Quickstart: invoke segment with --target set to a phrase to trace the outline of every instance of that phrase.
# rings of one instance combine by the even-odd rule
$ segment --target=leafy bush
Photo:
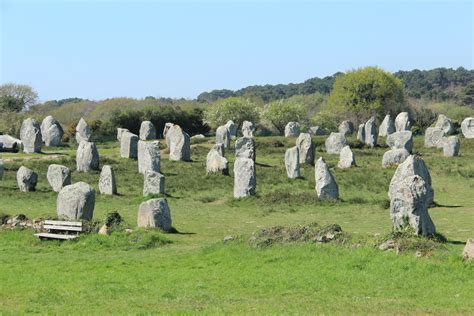
[[[295,102],[291,102],[287,100],[281,100],[270,103],[265,107],[262,116],[262,118],[270,123],[277,129],[280,134],[283,134],[287,123],[292,121],[295,122],[299,122],[302,127],[307,126],[308,121],[306,117],[306,111],[304,105],[300,103]]]
[[[243,121],[247,120],[257,124],[260,122],[260,114],[256,104],[252,103],[250,100],[238,97],[229,97],[231,98],[221,99],[208,107],[204,112],[204,122],[213,128],[223,125],[229,120],[233,120],[239,127],[242,125]]]

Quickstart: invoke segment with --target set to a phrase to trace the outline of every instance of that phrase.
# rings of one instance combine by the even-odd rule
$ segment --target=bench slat
[[[53,230],[73,231],[77,231],[80,232],[82,231],[82,227],[70,226],[51,225],[50,225],[44,225],[43,227],[44,229]]]
[[[58,239],[67,240],[74,239],[80,236],[76,235],[67,235],[48,233],[38,233],[34,235],[40,238]]]
[[[54,225],[71,226],[78,226],[82,227],[82,222],[63,221],[49,220],[45,220],[44,223],[46,225]]]

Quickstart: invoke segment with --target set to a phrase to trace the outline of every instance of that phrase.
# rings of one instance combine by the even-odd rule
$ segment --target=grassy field
[[[233,180],[231,176],[206,176],[205,159],[212,142],[209,138],[193,146],[192,162],[171,162],[162,154],[162,170],[166,178],[167,199],[172,213],[173,225],[180,233],[174,234],[136,230],[131,236],[118,232],[109,236],[87,235],[74,242],[39,242],[29,230],[0,232],[0,313],[38,313],[103,314],[168,313],[307,314],[322,313],[355,314],[378,313],[403,314],[407,313],[468,314],[474,310],[474,267],[461,261],[461,250],[467,238],[474,236],[474,144],[472,140],[462,139],[460,157],[444,158],[440,150],[422,148],[423,138],[416,138],[414,150],[423,156],[432,176],[437,206],[429,210],[437,229],[449,241],[439,249],[421,258],[416,257],[413,251],[400,254],[379,251],[372,243],[376,238],[391,232],[387,192],[394,169],[381,169],[381,159],[386,148],[362,149],[354,139],[350,139],[359,166],[346,171],[335,168],[339,157],[323,152],[324,137],[315,137],[317,155],[326,158],[340,187],[341,202],[319,202],[315,195],[314,166],[302,167],[303,179],[291,180],[286,178],[283,161],[285,149],[294,145],[294,140],[281,137],[257,137],[257,197],[241,200],[232,200]],[[7,171],[0,185],[0,213],[13,214],[24,213],[30,218],[55,216],[56,196],[47,183],[46,170],[50,163],[61,163],[75,170],[75,148],[45,148],[43,155],[3,154]],[[137,173],[137,161],[119,158],[117,143],[98,144],[102,164],[114,166],[118,183],[119,196],[96,196],[95,219],[103,221],[107,212],[118,211],[134,229],[139,204],[147,199],[142,196],[142,176]],[[253,232],[267,226],[308,224],[316,221],[322,225],[337,223],[351,236],[352,242],[345,245],[302,243],[276,245],[264,248],[250,246],[248,240]],[[20,193],[16,184],[16,171],[23,164],[39,173],[37,192]],[[84,181],[98,188],[99,171],[86,174],[73,172],[72,182]],[[237,236],[235,241],[224,243],[223,238],[228,235]],[[285,147],[271,147],[276,140],[282,142]],[[232,149],[225,154],[233,165]]]

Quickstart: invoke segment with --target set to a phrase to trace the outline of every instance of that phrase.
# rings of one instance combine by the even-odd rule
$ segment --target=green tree
[[[7,111],[18,112],[28,110],[31,106],[36,104],[38,100],[38,94],[31,86],[19,84],[11,83],[0,85],[0,110]]]
[[[260,120],[259,110],[256,104],[252,103],[250,100],[238,97],[229,97],[231,98],[221,99],[210,105],[204,110],[204,122],[213,128],[223,125],[229,120],[232,120],[240,127],[245,120],[251,121],[255,124],[258,124]]]
[[[464,89],[462,97],[462,103],[465,105],[472,107],[474,107],[474,82],[469,83]]]
[[[345,114],[358,121],[365,119],[370,116],[376,114],[380,117],[388,113],[395,114],[404,107],[403,82],[390,73],[376,67],[367,67],[359,69],[350,71],[343,75],[336,77],[333,89],[328,100],[328,110],[332,112],[336,112]]]
[[[305,125],[307,122],[306,116],[307,118],[305,107],[300,103],[294,102],[287,100],[283,100],[279,101],[276,101],[269,104],[264,109],[262,117],[271,124],[277,129],[280,134],[284,133],[285,127],[287,123],[293,121]]]

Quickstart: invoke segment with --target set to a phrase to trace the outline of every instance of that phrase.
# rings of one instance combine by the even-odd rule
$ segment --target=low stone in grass
[[[234,163],[234,198],[242,198],[251,196],[255,195],[256,191],[256,173],[255,164],[253,160],[248,158],[237,157]]]
[[[206,163],[206,168],[207,174],[218,173],[224,174],[228,174],[228,162],[226,158],[222,156],[218,150],[214,148],[212,148],[209,152],[207,156]]]
[[[99,170],[99,155],[95,143],[86,141],[81,141],[78,147],[76,154],[76,168],[78,172],[88,172],[92,170]]]
[[[325,146],[327,153],[332,154],[339,154],[343,147],[344,147],[348,144],[347,143],[346,139],[343,134],[339,133],[336,133],[332,132],[326,140],[325,142]]]
[[[474,117],[468,117],[463,120],[461,124],[461,129],[463,134],[465,138],[474,138]]]
[[[386,140],[386,144],[392,149],[405,149],[409,152],[411,153],[412,151],[413,145],[413,141],[412,132],[410,131],[402,131],[398,132],[395,132],[387,136]]]
[[[288,178],[293,179],[299,178],[300,176],[300,171],[299,152],[298,147],[295,146],[286,150],[285,155],[285,165]]]
[[[22,166],[18,169],[17,174],[17,183],[19,188],[21,192],[26,192],[35,191],[38,178],[38,177],[37,173],[30,169],[24,166]]]
[[[319,126],[310,126],[308,129],[308,133],[312,135],[319,136],[324,135],[325,133],[323,129]]]
[[[352,122],[348,120],[345,120],[340,124],[338,128],[338,132],[342,134],[346,137],[354,133],[354,126]]]
[[[464,260],[469,261],[474,259],[474,238],[469,238],[467,241],[465,246],[463,250],[463,256]]]
[[[352,166],[356,166],[356,162],[354,153],[353,152],[349,146],[344,146],[340,153],[340,157],[338,165],[338,167],[342,169],[351,168]]]
[[[435,127],[428,127],[425,132],[424,145],[424,146],[429,148],[432,147],[438,147],[444,136],[444,132],[441,128]]]
[[[136,159],[138,155],[138,145],[139,137],[136,135],[130,132],[125,132],[121,135],[120,146],[120,156],[123,158],[127,158]]]
[[[95,190],[91,186],[84,182],[78,182],[73,184],[72,184],[65,187],[60,191],[57,197],[57,214],[60,219],[73,220],[81,219],[90,221],[92,219],[95,205]]]
[[[443,155],[446,157],[451,157],[458,156],[459,154],[460,145],[460,141],[458,137],[456,136],[451,136],[442,140],[443,148]]]
[[[317,161],[315,167],[316,190],[318,198],[321,200],[334,200],[339,198],[338,186],[327,165],[321,156]]]
[[[147,228],[158,228],[166,232],[172,231],[172,222],[170,210],[168,205],[166,199],[162,198],[158,198],[156,199],[151,199],[145,202],[141,203],[139,207],[137,219],[137,223],[138,227]]]
[[[410,154],[406,149],[402,148],[400,149],[392,149],[384,153],[382,161],[382,167],[386,168],[389,167],[398,165],[402,163],[406,160],[406,158],[410,156]]]
[[[144,172],[143,196],[146,196],[150,194],[164,194],[165,192],[165,177],[161,173],[148,170]]]
[[[64,187],[71,184],[71,174],[69,169],[65,166],[57,164],[51,164],[48,168],[47,175],[47,179],[49,183],[53,190],[53,191],[58,192]]]
[[[300,124],[297,122],[288,122],[285,127],[285,129],[284,133],[285,137],[298,137],[300,133]]]
[[[109,165],[104,165],[100,174],[99,183],[99,190],[101,194],[106,195],[113,195],[117,194],[117,188],[116,181],[113,168]]]

